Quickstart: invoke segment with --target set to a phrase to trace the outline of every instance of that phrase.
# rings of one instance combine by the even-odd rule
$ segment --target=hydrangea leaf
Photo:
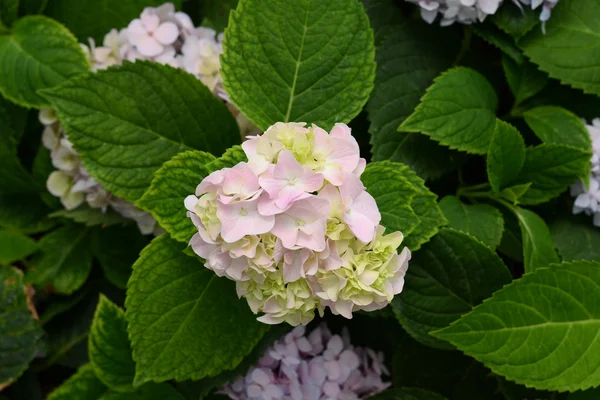
[[[238,0],[205,0],[200,3],[201,11],[203,18],[201,25],[213,28],[218,32],[222,32],[228,25],[230,12],[237,8]]]
[[[499,192],[500,197],[507,200],[513,204],[518,204],[520,199],[529,189],[531,185],[531,181],[530,183],[516,185],[508,187]]]
[[[23,275],[20,270],[10,267],[0,267],[0,388],[5,387],[21,375],[33,358],[38,348],[38,342],[44,333],[39,324],[25,285],[23,281]]]
[[[505,400],[523,400],[527,399],[546,400],[569,400],[566,393],[561,394],[561,393],[546,391],[542,391],[527,387],[505,379],[499,376],[496,376],[497,382],[497,390],[501,393]]]
[[[102,227],[93,231],[92,236],[91,250],[102,268],[105,276],[110,282],[121,289],[125,289],[128,280],[132,271],[132,266],[137,259],[142,249],[147,245],[148,241],[145,237],[141,235],[137,226],[132,223],[125,227],[120,226],[108,227]]]
[[[535,26],[539,24],[539,11],[535,11],[528,7],[519,7],[513,4],[506,6],[500,7],[495,14],[490,17],[491,21],[502,30],[516,39],[518,39],[532,30]]]
[[[583,261],[553,265],[529,273],[495,293],[493,297],[448,327],[434,333],[435,336],[448,341],[467,354],[481,361],[495,373],[513,381],[536,389],[566,391],[583,390],[600,385],[600,342],[597,338],[600,327],[600,318],[598,306],[600,299],[600,263]]]
[[[90,361],[99,380],[111,389],[120,392],[134,392],[133,383],[135,372],[135,365],[132,358],[132,352],[127,333],[127,322],[124,311],[105,297],[101,294],[92,323],[89,336],[88,347]]]
[[[507,56],[511,58],[516,64],[522,64],[525,60],[525,58],[512,37],[505,32],[491,24],[473,24],[473,32],[490,44],[500,49],[503,53],[503,60]]]
[[[14,25],[10,35],[0,35],[0,59],[5,60],[0,66],[0,91],[4,97],[19,105],[38,108],[49,104],[45,98],[36,92],[41,89],[50,88],[59,84],[69,78],[89,71],[89,64],[80,46],[74,36],[64,27],[52,19],[42,16],[27,16],[17,21]]]
[[[596,261],[600,261],[600,230],[592,224],[589,217],[585,216],[576,217],[572,216],[557,219],[551,223],[550,228],[553,242],[557,249],[563,261],[585,260]]]
[[[526,122],[540,140],[545,143],[562,144],[572,146],[587,151],[591,151],[591,140],[590,135],[584,123],[578,116],[563,108],[554,106],[543,106],[530,109],[523,113]]]
[[[593,400],[597,399],[600,395],[600,388],[594,388],[596,389],[591,389],[581,392],[579,391],[574,393],[570,393],[567,398],[567,400]]]
[[[0,6],[0,27],[3,25],[7,27],[11,26],[11,25],[18,17],[19,0],[4,0]]]
[[[463,203],[455,196],[446,196],[440,202],[440,207],[446,218],[449,222],[449,227],[469,234],[493,249],[497,248],[501,241],[504,225],[502,214],[495,208],[489,205],[483,204],[467,205]]]
[[[502,56],[502,65],[509,86],[512,93],[515,98],[515,104],[517,105],[532,97],[541,91],[548,84],[549,78],[544,72],[539,71],[536,65],[527,61],[520,63],[515,62],[514,60],[506,56]]]
[[[93,38],[99,46],[102,42],[103,37],[113,28],[118,29],[125,28],[133,18],[138,18],[145,7],[162,5],[165,0],[129,0],[125,1],[113,0],[63,0],[59,1],[49,1],[45,13],[68,26],[81,42],[87,43],[89,38]],[[181,8],[181,0],[171,0],[175,5],[177,9]]]
[[[96,400],[108,392],[108,388],[98,379],[91,364],[87,364],[79,368],[79,370],[48,396],[48,400],[74,400],[79,399]]]
[[[210,154],[197,151],[190,151],[179,154],[164,164],[156,174],[149,189],[137,203],[139,207],[151,213],[158,222],[169,234],[172,238],[178,241],[188,243],[192,236],[197,231],[186,213],[184,202],[185,197],[194,194],[197,186],[207,175],[219,169],[232,167],[239,162],[247,159],[240,146],[234,146],[226,151],[224,155],[217,159]]]
[[[431,332],[447,326],[487,298],[495,291],[511,281],[510,273],[497,254],[491,249],[468,234],[450,229],[444,228],[417,252],[413,256],[405,278],[405,285],[402,293],[394,298],[392,306],[396,316],[406,331],[419,342],[429,346],[443,348],[453,348],[449,344],[430,335]]]
[[[499,252],[508,257],[523,264],[523,246],[522,235],[518,219],[515,214],[505,209],[501,209],[504,220],[504,230],[501,242],[498,248]]]
[[[5,230],[0,230],[0,265],[8,265],[14,262],[25,258],[35,252],[38,248],[36,242],[27,236],[24,235],[17,232]]]
[[[99,400],[186,400],[186,398],[169,384],[165,383],[148,383],[141,387],[135,393],[109,393],[101,397]]]
[[[403,20],[402,12],[395,2],[392,0],[362,0],[366,12],[369,18],[371,26],[374,32],[375,45],[377,46],[390,34],[394,31]]]
[[[400,231],[407,237],[420,224],[420,220],[415,213],[411,206],[413,200],[417,193],[417,190],[410,181],[405,178],[400,170],[390,163],[376,163],[369,163],[361,177],[362,182],[366,187],[368,192],[373,196],[377,203],[382,218],[381,223],[389,232]]]
[[[126,63],[118,69],[111,69],[72,79],[57,87],[43,92],[57,110],[62,123],[75,147],[81,155],[84,165],[98,182],[102,183],[107,190],[131,202],[136,201],[150,185],[154,174],[163,163],[182,151],[194,149],[206,151],[218,155],[239,141],[239,127],[224,103],[219,100],[196,77],[181,70],[155,63],[138,61],[134,64]]]
[[[56,221],[52,220],[47,217],[49,211],[50,211],[38,195],[31,194],[29,195],[18,195],[0,196],[0,227],[26,234],[32,234],[47,231],[56,225]]]
[[[545,33],[540,30],[534,30],[519,42],[520,46],[528,57],[544,71],[548,72],[551,77],[559,79],[563,83],[581,89],[587,93],[600,94],[600,82],[597,77],[600,72],[600,45],[597,40],[600,35],[600,26],[597,22],[600,15],[600,4],[595,0],[572,0],[559,2],[552,12],[552,18],[548,21]]]
[[[101,209],[91,207],[84,203],[75,209],[71,210],[62,209],[51,213],[47,216],[51,218],[60,218],[85,225],[86,226],[91,227],[100,225],[106,227],[118,224],[126,224],[132,222],[111,208],[108,208],[105,212]]]
[[[89,228],[79,225],[69,225],[60,228],[46,235],[39,242],[40,252],[34,257],[31,264],[33,267],[27,272],[27,281],[37,285],[52,285],[54,291],[63,294],[70,294],[82,286],[90,273],[92,261],[92,255],[89,249]]]
[[[445,397],[430,391],[422,389],[416,388],[395,388],[393,389],[389,389],[376,395],[369,397],[369,399],[374,400],[445,400]]]
[[[494,132],[498,99],[493,88],[483,75],[469,68],[459,67],[450,70],[439,76],[429,88],[416,109],[400,126],[399,131],[406,132],[420,132],[450,148],[477,154],[486,154]]]
[[[518,200],[523,204],[539,204],[559,195],[570,185],[574,183],[578,178],[589,178],[591,152],[567,145],[549,144],[542,144],[537,147],[527,147],[524,164],[515,184],[523,184],[531,182],[530,189]]]
[[[549,264],[559,262],[560,260],[555,250],[550,231],[544,220],[539,216],[533,212],[526,209],[519,208],[515,208],[515,215],[517,216],[522,235],[524,263],[526,272],[532,272],[539,268],[547,267]]]
[[[462,154],[443,146],[424,135],[408,132],[398,132],[397,128],[414,110],[427,89],[433,82],[434,78],[451,66],[458,53],[459,38],[453,30],[405,22],[384,40],[377,50],[376,60],[378,66],[376,74],[374,90],[367,106],[369,117],[373,159],[378,161],[387,160],[403,162],[411,167],[423,178],[436,178],[455,169],[463,160]]]
[[[136,365],[135,387],[149,381],[183,380],[188,379],[198,380],[204,377],[216,375],[224,370],[233,369],[252,349],[269,327],[258,322],[246,304],[237,298],[233,282],[216,276],[213,272],[204,267],[199,259],[187,256],[183,252],[186,245],[172,240],[165,234],[153,240],[142,252],[140,258],[134,265],[133,275],[129,281],[126,302],[126,314],[129,325],[128,329]]]
[[[498,192],[516,179],[524,164],[526,152],[525,143],[523,138],[517,129],[505,122],[497,120],[494,133],[487,154],[487,173],[490,184],[494,191]]]
[[[221,58],[223,83],[231,100],[251,121],[264,130],[276,122],[311,122],[329,130],[336,122],[349,122],[361,111],[372,89],[375,72],[373,33],[362,5],[358,0],[333,0],[325,2],[306,0],[240,0],[238,7],[231,15],[229,25],[225,31],[224,52]]]

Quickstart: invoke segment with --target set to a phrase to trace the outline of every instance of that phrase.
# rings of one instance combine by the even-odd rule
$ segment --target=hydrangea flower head
[[[381,216],[374,198],[367,191],[359,178],[367,163],[360,157],[358,144],[345,124],[336,124],[329,133],[314,125],[308,126],[304,123],[276,123],[260,136],[253,136],[241,145],[249,161],[211,173],[199,184],[194,195],[187,196],[184,203],[197,231],[189,243],[192,248],[216,274],[236,281],[238,295],[245,298],[254,313],[263,313],[259,320],[266,323],[306,324],[313,319],[315,310],[322,313],[327,306],[335,313],[351,319],[353,310],[376,310],[387,305],[402,289],[410,255],[406,247],[398,254],[403,237],[400,231],[384,235],[385,228],[380,225]]]
[[[321,325],[308,334],[303,326],[297,327],[268,349],[255,367],[250,368],[246,375],[224,385],[220,391],[234,400],[282,399],[297,400],[323,400],[327,399],[354,400],[365,398],[389,388],[390,383],[384,382],[381,376],[389,374],[383,362],[383,355],[368,348],[355,347],[351,343],[347,328],[340,335],[331,333],[325,325]]]

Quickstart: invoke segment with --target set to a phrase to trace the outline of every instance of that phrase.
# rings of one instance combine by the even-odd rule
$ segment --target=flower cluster
[[[593,216],[593,225],[600,227],[600,118],[597,118],[592,121],[592,125],[587,125],[588,131],[591,137],[593,155],[591,161],[591,174],[589,187],[586,187],[581,181],[571,186],[570,192],[572,196],[576,197],[573,208],[573,213],[576,214],[584,213],[589,216]]]
[[[298,400],[319,400],[323,399],[354,400],[365,398],[389,388],[390,383],[383,382],[382,375],[390,375],[383,363],[383,353],[377,353],[371,349],[352,346],[346,328],[341,335],[333,335],[326,326],[322,325],[306,335],[304,327],[297,327],[267,350],[256,366],[250,369],[246,375],[224,385],[220,392],[227,395],[234,400],[279,400],[283,399]]]
[[[321,312],[328,306],[335,313],[351,318],[353,310],[375,310],[386,306],[402,288],[410,254],[406,247],[399,256],[397,250],[404,238],[399,231],[384,236],[384,227],[379,225],[381,217],[375,200],[366,191],[360,179],[366,163],[360,156],[358,144],[345,124],[336,124],[330,133],[316,126],[306,127],[305,123],[276,123],[261,136],[250,137],[242,146],[248,161],[212,173],[199,184],[195,194],[185,198],[185,206],[198,231],[190,241],[191,248],[206,261],[205,265],[217,274],[236,281],[238,295],[246,298],[253,313],[264,312],[259,320],[266,323],[278,323],[285,321],[293,325],[306,324],[313,318],[315,308]]]
[[[441,15],[440,26],[449,26],[456,22],[464,24],[471,24],[475,22],[483,22],[487,16],[495,14],[503,0],[406,0],[412,3],[419,5],[422,19],[429,23],[433,23],[437,16]],[[529,6],[534,10],[538,9],[541,5],[540,21],[542,21],[542,29],[545,30],[545,23],[550,17],[552,8],[558,3],[558,0],[512,0],[512,2],[522,10],[524,5]]]

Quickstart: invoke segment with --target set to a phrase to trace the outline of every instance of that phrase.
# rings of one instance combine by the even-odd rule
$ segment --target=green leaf
[[[517,178],[524,164],[525,160],[526,150],[524,140],[518,130],[511,125],[497,119],[494,133],[487,154],[487,173],[490,184],[495,192],[499,192]]]
[[[56,293],[70,294],[79,288],[86,281],[91,269],[92,255],[89,249],[89,229],[80,225],[72,225],[62,227],[44,236],[39,242],[40,251],[31,262],[32,268],[28,271],[27,281],[38,285],[51,285]]]
[[[568,400],[594,400],[599,398],[600,394],[600,388],[595,388],[597,389],[592,389],[581,392],[570,393],[567,399]]]
[[[0,227],[26,234],[32,234],[47,231],[56,225],[56,221],[46,218],[49,210],[38,195],[12,195],[10,196],[0,196]]]
[[[518,63],[508,57],[502,56],[502,65],[511,91],[515,98],[515,106],[539,93],[547,85],[549,80],[546,74],[538,70],[537,66],[529,62],[525,61]]]
[[[0,59],[11,61],[0,64],[0,91],[4,97],[19,105],[37,108],[48,105],[47,99],[37,94],[38,90],[53,87],[73,76],[89,72],[89,64],[84,53],[75,38],[65,27],[53,20],[42,16],[27,16],[17,21],[14,25],[10,35],[0,35]]]
[[[96,377],[94,370],[91,364],[87,364],[83,366],[72,376],[48,396],[48,400],[78,400],[82,399],[91,400],[97,400],[104,394],[108,392],[108,388]]]
[[[454,30],[404,21],[377,49],[376,61],[378,66],[376,73],[375,86],[367,107],[369,118],[373,159],[379,161],[387,159],[402,162],[410,166],[423,178],[436,178],[455,169],[463,160],[463,155],[440,145],[426,136],[418,133],[398,132],[397,128],[414,110],[428,87],[433,83],[433,79],[452,65],[458,53],[459,38]]]
[[[4,0],[0,5],[0,25],[2,24],[6,26],[11,26],[12,24],[18,17],[19,0]]]
[[[234,368],[250,352],[269,327],[258,322],[244,301],[237,299],[233,282],[218,278],[214,273],[203,266],[199,259],[186,256],[183,252],[186,245],[172,240],[165,234],[153,240],[142,252],[141,256],[134,266],[133,274],[128,284],[126,304],[126,314],[129,324],[128,328],[133,350],[133,357],[136,363],[136,375],[134,386],[150,381],[197,379],[218,374],[222,371]]]
[[[119,29],[127,27],[130,21],[139,17],[143,9],[150,6],[159,6],[164,3],[164,0],[129,0],[125,1],[113,0],[63,0],[59,1],[49,1],[45,13],[68,26],[81,42],[87,43],[89,37],[93,38],[98,43],[102,43],[103,36],[114,28]],[[181,0],[174,0],[170,2],[175,4],[178,10],[181,6]]]
[[[400,126],[399,131],[406,132],[420,132],[450,148],[477,154],[486,154],[493,135],[496,120],[495,116],[498,100],[494,89],[484,76],[469,68],[459,67],[449,70],[438,77],[429,88],[416,109]]]
[[[596,261],[600,261],[600,231],[597,227],[593,226],[590,218],[586,216],[575,217],[570,215],[568,218],[564,217],[553,221],[550,226],[553,241],[563,261],[585,260]]]
[[[22,260],[36,251],[38,247],[35,241],[24,235],[12,231],[0,230],[0,265],[8,265],[15,261]]]
[[[68,210],[64,209],[53,212],[48,216],[51,218],[63,218],[90,227],[99,225],[104,226],[109,226],[117,224],[125,224],[131,222],[118,213],[111,208],[109,208],[105,211],[98,208],[92,208],[86,204],[82,204],[82,205],[72,210]]]
[[[108,191],[131,202],[136,201],[150,185],[154,174],[163,163],[183,150],[198,149],[221,155],[227,148],[239,141],[239,130],[236,122],[224,103],[219,100],[196,77],[181,70],[151,62],[138,62],[134,64],[126,63],[118,69],[111,69],[73,79],[53,89],[44,92],[58,112],[59,117],[69,136],[82,158],[84,164],[97,181],[103,184]]]
[[[600,32],[600,27],[597,23],[597,19],[600,14],[600,4],[595,0],[572,0],[560,2],[552,12],[552,18],[547,24],[545,33],[540,30],[535,30],[522,39],[519,44],[527,56],[543,70],[549,73],[551,77],[559,79],[563,83],[581,89],[587,93],[600,94],[600,82],[597,77],[600,72],[600,64],[598,60],[600,53],[600,47],[597,43]]]
[[[394,0],[362,0],[363,5],[370,21],[370,24],[374,32],[374,36],[376,47],[390,34],[396,29],[403,19],[402,13]]]
[[[392,300],[392,307],[404,329],[414,338],[425,345],[442,348],[451,348],[448,343],[433,337],[428,333],[447,326],[487,298],[495,291],[511,281],[510,273],[496,253],[482,243],[467,234],[450,229],[444,228],[414,255],[407,272],[403,292]]]
[[[490,44],[498,48],[504,53],[502,58],[505,59],[508,55],[516,64],[522,64],[525,60],[523,55],[512,37],[505,32],[491,24],[473,24],[473,32]]]
[[[498,248],[498,251],[512,259],[517,261],[523,264],[524,261],[523,256],[523,243],[521,230],[518,219],[515,214],[504,209],[501,210],[504,218],[504,230],[501,242]]]
[[[520,184],[532,183],[529,189],[520,199],[521,204],[537,204],[542,203],[561,194],[568,186],[576,182],[577,178],[589,178],[591,152],[570,146],[553,144],[544,144],[527,148],[523,167],[515,183]]]
[[[522,400],[526,399],[545,400],[563,400],[567,399],[567,395],[565,393],[561,393],[544,391],[540,391],[523,386],[507,380],[501,377],[497,377],[498,381],[498,389],[502,394],[505,400]]]
[[[37,315],[32,314],[33,306],[26,287],[23,281],[23,275],[20,270],[10,267],[0,267],[0,387],[4,387],[20,376],[34,357],[38,346],[38,342],[43,333],[36,319]]]
[[[213,28],[218,32],[222,32],[228,24],[230,14],[236,7],[238,3],[238,0],[204,0],[200,2],[203,19],[201,25]]]
[[[372,89],[375,72],[373,34],[362,5],[358,0],[332,0],[325,2],[306,0],[240,0],[237,9],[231,14],[230,23],[225,32],[224,52],[221,57],[223,84],[231,100],[251,121],[264,130],[276,122],[308,121],[329,130],[336,122],[349,122],[361,111]]]
[[[533,212],[522,208],[515,208],[514,211],[518,219],[522,235],[524,262],[526,272],[532,272],[539,268],[547,267],[549,264],[559,262],[560,260],[555,250],[550,231],[547,225],[542,218]]]
[[[127,322],[124,311],[101,294],[90,331],[88,344],[90,361],[99,380],[111,389],[120,392],[131,392],[135,390],[132,385],[135,375],[135,365],[132,358],[132,352],[127,333]]]
[[[135,393],[109,393],[101,397],[99,400],[185,400],[185,397],[176,390],[170,385],[166,383],[148,383],[140,388]]]
[[[523,115],[528,125],[539,138],[542,142],[567,145],[581,149],[585,151],[591,151],[591,141],[590,134],[582,120],[577,116],[564,108],[552,106],[543,106],[528,110]]]
[[[463,203],[455,196],[446,196],[440,202],[440,207],[446,218],[449,222],[449,227],[469,234],[482,242],[492,249],[496,249],[500,243],[504,226],[502,215],[496,208],[485,204],[467,205]]]
[[[104,272],[105,277],[116,286],[124,290],[132,271],[132,266],[137,259],[141,250],[147,245],[148,241],[145,237],[141,235],[137,226],[131,224],[126,227],[112,227],[97,229],[93,232],[91,250],[99,262]]]
[[[390,389],[376,395],[369,397],[369,399],[374,400],[444,400],[446,399],[442,396],[424,389],[412,388],[393,388],[395,389]]]
[[[539,10],[533,10],[528,7],[519,7],[513,4],[509,4],[499,8],[495,14],[490,17],[493,23],[501,29],[516,39],[518,39],[530,31],[537,25],[539,24]]]
[[[536,389],[565,391],[583,390],[600,384],[600,342],[597,338],[600,327],[600,318],[597,307],[600,297],[600,263],[580,261],[550,266],[525,275],[520,279],[494,293],[493,297],[450,326],[435,333],[437,337],[447,340],[464,352],[482,362],[495,373],[517,382]]]
[[[529,189],[531,185],[531,182],[527,183],[513,186],[503,189],[500,193],[500,197],[505,199],[509,201],[513,204],[518,204],[519,200]]]

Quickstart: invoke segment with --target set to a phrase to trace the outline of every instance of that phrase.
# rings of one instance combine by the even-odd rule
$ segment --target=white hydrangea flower
[[[234,400],[327,400],[331,399],[344,400],[355,400],[365,398],[380,392],[389,387],[390,383],[383,381],[382,376],[390,374],[383,362],[383,353],[378,353],[368,348],[355,347],[351,343],[348,330],[344,329],[341,336],[333,333],[323,324],[307,334],[305,327],[300,326],[291,331],[267,350],[256,366],[251,368],[246,375],[224,385],[220,391]]]
[[[572,185],[570,189],[570,193],[575,199],[573,209],[573,214],[579,214],[583,213],[589,216],[593,216],[593,225],[600,227],[600,118],[597,118],[592,121],[592,124],[586,124],[592,143],[591,173],[589,187],[580,181]]]

